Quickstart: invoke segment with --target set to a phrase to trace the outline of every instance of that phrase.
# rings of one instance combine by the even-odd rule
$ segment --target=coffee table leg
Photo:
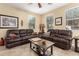
[[[32,45],[31,46],[31,41],[30,44],[30,49]]]
[[[43,56],[45,56],[45,49],[43,49]]]

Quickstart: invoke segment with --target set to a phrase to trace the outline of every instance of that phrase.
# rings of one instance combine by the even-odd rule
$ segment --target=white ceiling
[[[27,11],[29,11],[39,14],[43,14],[50,11],[60,7],[66,5],[68,3],[41,3],[42,7],[43,8],[39,8],[37,3],[10,3],[6,4],[20,9]]]

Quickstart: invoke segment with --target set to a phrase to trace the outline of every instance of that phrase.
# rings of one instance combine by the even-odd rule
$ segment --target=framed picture
[[[13,16],[3,15],[0,14],[0,28],[18,28],[19,24],[18,26],[19,21],[18,23],[18,17]]]
[[[59,18],[55,18],[55,25],[62,25],[62,17],[57,17]]]

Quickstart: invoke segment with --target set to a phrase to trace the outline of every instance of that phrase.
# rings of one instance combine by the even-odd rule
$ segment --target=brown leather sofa
[[[71,48],[72,38],[72,31],[68,30],[63,30],[53,29],[49,29],[48,32],[50,32],[50,35],[46,35],[48,34],[44,35],[46,34],[41,35],[41,39],[42,38],[49,40],[53,42],[55,42],[55,44],[54,45],[60,48],[67,50]]]
[[[34,32],[32,29],[18,29],[16,30],[8,30],[6,34],[5,40],[5,44],[6,48],[10,48],[20,45],[30,42],[29,41],[28,39],[35,37],[37,37],[31,34]],[[16,38],[11,38],[9,35],[12,33],[16,34]]]

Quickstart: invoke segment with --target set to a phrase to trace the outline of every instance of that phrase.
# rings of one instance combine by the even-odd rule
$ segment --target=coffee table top
[[[28,40],[32,41],[31,42],[43,48],[47,48],[53,45],[54,43],[50,41],[40,38],[33,38]],[[44,40],[46,44],[45,45],[43,44]]]

